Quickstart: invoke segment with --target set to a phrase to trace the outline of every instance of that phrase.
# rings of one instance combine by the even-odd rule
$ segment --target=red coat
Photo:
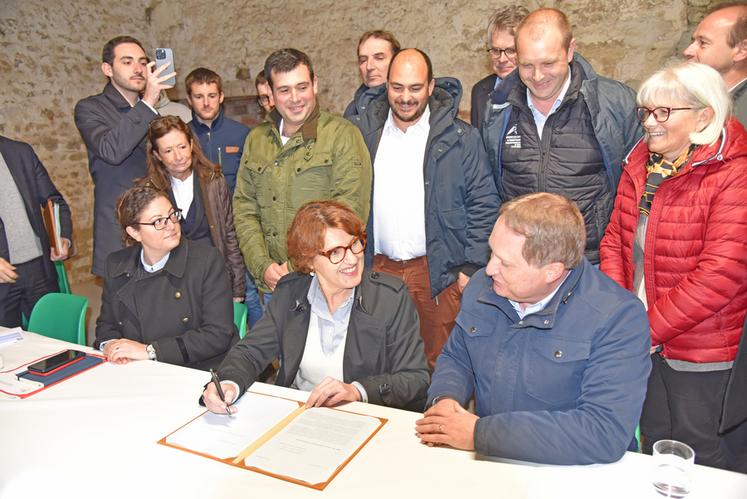
[[[747,307],[747,132],[736,119],[731,119],[714,145],[698,147],[678,175],[663,182],[656,192],[650,212],[644,250],[645,289],[653,345],[662,344],[667,358],[697,362],[731,361],[735,359]],[[631,152],[625,161],[611,219],[601,244],[601,269],[623,287],[632,291],[634,274],[633,247],[639,216],[638,206],[646,179],[647,144],[642,140]]]

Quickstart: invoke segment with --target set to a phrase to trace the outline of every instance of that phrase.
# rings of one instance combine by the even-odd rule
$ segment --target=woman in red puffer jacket
[[[719,435],[719,424],[727,386],[736,356],[747,308],[747,132],[731,114],[731,102],[720,74],[703,64],[681,63],[652,75],[638,91],[638,115],[646,134],[626,158],[611,219],[601,244],[601,269],[621,285],[635,293],[647,305],[652,337],[652,371],[641,421],[641,432],[646,453],[658,439],[679,439],[694,448],[698,463],[747,472],[747,423]]]

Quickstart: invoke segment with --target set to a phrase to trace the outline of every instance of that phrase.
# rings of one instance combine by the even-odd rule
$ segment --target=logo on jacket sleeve
[[[514,124],[514,125],[510,127],[504,138],[504,148],[517,149],[522,149],[522,143],[521,136],[518,131],[518,124]]]

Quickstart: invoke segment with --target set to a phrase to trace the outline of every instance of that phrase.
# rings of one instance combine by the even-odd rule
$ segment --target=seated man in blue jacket
[[[650,370],[648,318],[641,302],[591,265],[584,256],[585,232],[583,217],[573,202],[556,194],[536,193],[519,197],[503,205],[489,240],[492,255],[486,268],[475,273],[465,290],[457,322],[436,364],[424,417],[417,422],[416,431],[423,444],[448,445],[490,456],[543,463],[570,465],[615,462],[629,449],[635,449],[634,432],[640,416]],[[475,395],[476,415],[462,408]]]

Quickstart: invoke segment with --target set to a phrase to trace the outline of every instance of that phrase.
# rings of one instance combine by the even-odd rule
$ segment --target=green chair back
[[[69,282],[64,264],[62,261],[54,261],[55,267],[58,277],[58,285],[60,293],[69,294],[71,293]],[[28,319],[23,313],[21,319],[23,329],[28,331]]]
[[[71,292],[69,282],[64,264],[62,261],[55,261],[55,266],[58,276],[59,293],[70,294]]]
[[[59,293],[48,293],[41,298],[34,307],[26,330],[53,338],[86,346],[85,317],[89,299],[78,295]]]
[[[247,333],[247,325],[248,311],[246,305],[243,303],[233,302],[234,312],[234,322],[239,332],[239,336],[243,339]]]

